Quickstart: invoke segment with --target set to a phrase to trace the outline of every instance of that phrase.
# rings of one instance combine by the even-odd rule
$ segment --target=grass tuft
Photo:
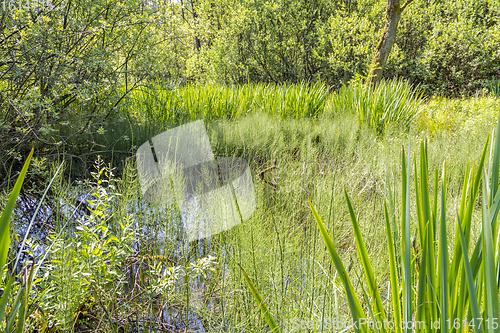
[[[333,95],[332,100],[333,106],[337,113],[342,112],[349,112],[357,115],[359,122],[363,124],[365,123],[377,129],[381,133],[389,124],[398,125],[408,129],[412,121],[417,115],[424,100],[421,89],[412,86],[408,81],[397,79],[387,81],[382,81],[374,88],[370,86],[366,86],[359,80],[351,81],[349,85],[343,85],[339,91]]]

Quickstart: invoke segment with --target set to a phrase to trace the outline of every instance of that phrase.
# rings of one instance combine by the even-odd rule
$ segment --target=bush
[[[426,93],[450,96],[472,96],[484,88],[488,80],[500,77],[500,21],[498,20],[500,9],[498,2],[485,0],[477,1],[472,4],[464,1],[442,2],[430,3],[426,0],[418,0],[410,5],[405,11],[400,22],[396,43],[389,58],[384,77],[402,76],[420,85]]]

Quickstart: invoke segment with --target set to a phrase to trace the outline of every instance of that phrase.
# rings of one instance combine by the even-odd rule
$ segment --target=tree
[[[135,0],[117,1],[57,0],[50,2],[29,2],[30,6],[9,8],[0,14],[0,175],[5,176],[18,167],[31,147],[36,145],[35,155],[51,156],[74,146],[70,140],[80,140],[84,134],[92,134],[117,114],[117,107],[132,88],[140,83],[151,71],[146,61],[147,49],[153,40],[151,29],[153,15],[138,7]],[[127,74],[126,90],[121,86]],[[89,141],[91,147],[95,144]]]
[[[403,10],[414,0],[406,0],[402,7],[399,0],[387,0],[386,17],[386,23],[380,40],[376,47],[376,51],[370,69],[366,83],[368,85],[372,83],[376,85],[382,78],[383,71],[387,62],[388,57],[395,42],[398,24]]]

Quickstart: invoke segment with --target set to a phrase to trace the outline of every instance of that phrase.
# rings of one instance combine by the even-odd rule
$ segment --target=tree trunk
[[[197,26],[198,24],[197,17],[198,19],[198,14],[196,13],[194,3],[196,1],[190,0],[192,11],[192,16],[194,21],[194,25]],[[199,39],[198,35],[195,35],[195,49],[198,53],[199,52],[201,45],[200,39]]]
[[[387,62],[388,57],[395,42],[398,24],[404,9],[412,0],[406,0],[403,6],[400,6],[399,0],[387,0],[386,19],[386,23],[380,40],[376,48],[375,56],[374,56],[366,82],[366,86],[372,83],[376,86],[382,78],[383,71]]]

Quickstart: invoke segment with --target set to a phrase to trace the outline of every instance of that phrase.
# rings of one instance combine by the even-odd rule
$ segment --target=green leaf
[[[389,256],[390,272],[391,293],[392,298],[393,310],[394,321],[397,333],[401,332],[401,323],[399,294],[398,292],[399,288],[397,272],[397,266],[393,244],[394,244],[391,231],[390,220],[387,205],[384,201],[384,209],[386,224],[387,243]]]
[[[478,324],[479,319],[481,316],[477,295],[474,285],[474,280],[468,256],[468,247],[462,230],[459,216],[457,215],[457,220],[458,228],[460,236],[460,240],[462,247],[462,252],[466,274],[467,284],[468,290],[469,292],[470,302],[474,318],[475,328],[475,332],[481,333],[481,328]]]
[[[273,318],[270,314],[261,296],[253,284],[243,268],[238,264],[239,265],[246,282],[254,297],[259,305],[260,308],[264,316],[264,317],[270,328],[273,333],[278,332],[280,332],[279,328],[276,324]]]
[[[447,182],[446,161],[443,167],[443,183],[441,189],[441,215],[439,236],[440,236],[439,244],[440,246],[439,250],[440,266],[440,282],[441,296],[441,324],[442,332],[446,333],[448,328],[445,320],[449,318],[448,313],[448,287],[447,283],[448,253],[447,241],[446,222],[446,198]],[[437,193],[437,186],[435,190]]]
[[[380,294],[375,278],[373,271],[361,233],[353,208],[346,190],[344,187],[344,194],[347,201],[349,211],[353,227],[356,244],[356,248],[365,272],[366,281],[369,287],[369,292],[372,299],[374,300],[376,312],[375,316],[378,322],[383,322],[385,317],[385,313],[382,302]]]
[[[25,243],[26,244],[29,233],[34,223],[36,217],[47,194],[49,189],[56,178],[57,174],[58,174],[62,167],[64,162],[61,162],[61,163],[51,179],[49,183],[46,187],[42,196],[40,199],[38,204],[27,228],[22,242],[20,248],[20,249],[17,254],[15,262],[13,267],[17,267],[20,257],[24,248]]]
[[[404,148],[402,155],[402,190],[403,220],[403,230],[402,237],[404,245],[404,263],[403,267],[404,283],[404,319],[405,323],[413,322],[412,313],[412,302],[411,297],[412,293],[411,280],[411,268],[410,245],[410,167],[411,160],[410,158],[411,136],[411,130],[410,132],[408,150],[408,172],[404,158]],[[405,332],[410,333],[412,329],[405,324]]]
[[[27,172],[28,167],[34,151],[33,147],[27,159],[15,184],[5,208],[1,216],[0,221],[0,282],[2,278],[3,268],[6,262],[8,252],[10,244],[10,237],[9,232],[10,222],[10,218]]]
[[[500,116],[497,125],[496,138],[495,143],[494,154],[492,170],[491,181],[491,191],[490,195],[491,195],[490,199],[491,201],[493,197],[495,197],[498,190],[499,178],[499,172],[500,160],[499,162],[500,154]]]
[[[346,293],[350,310],[353,317],[353,323],[359,323],[359,318],[366,318],[358,298],[341,260],[334,245],[332,240],[329,235],[322,221],[310,200],[309,201],[309,205],[320,230],[321,234],[342,282]],[[363,327],[355,327],[355,332],[364,332],[367,330]]]
[[[496,280],[495,254],[493,246],[493,238],[488,207],[488,197],[486,187],[483,185],[483,200],[482,204],[483,208],[482,223],[483,246],[484,262],[484,269],[485,301],[485,310],[488,319],[498,318],[498,290]],[[498,332],[498,329],[493,329],[492,325],[488,325],[487,332]],[[484,176],[484,181],[487,179]]]
[[[14,277],[10,277],[7,282],[7,283],[4,288],[2,295],[0,299],[0,323],[3,323],[5,315],[5,311],[7,304],[10,299],[10,292],[12,284],[14,280]]]

